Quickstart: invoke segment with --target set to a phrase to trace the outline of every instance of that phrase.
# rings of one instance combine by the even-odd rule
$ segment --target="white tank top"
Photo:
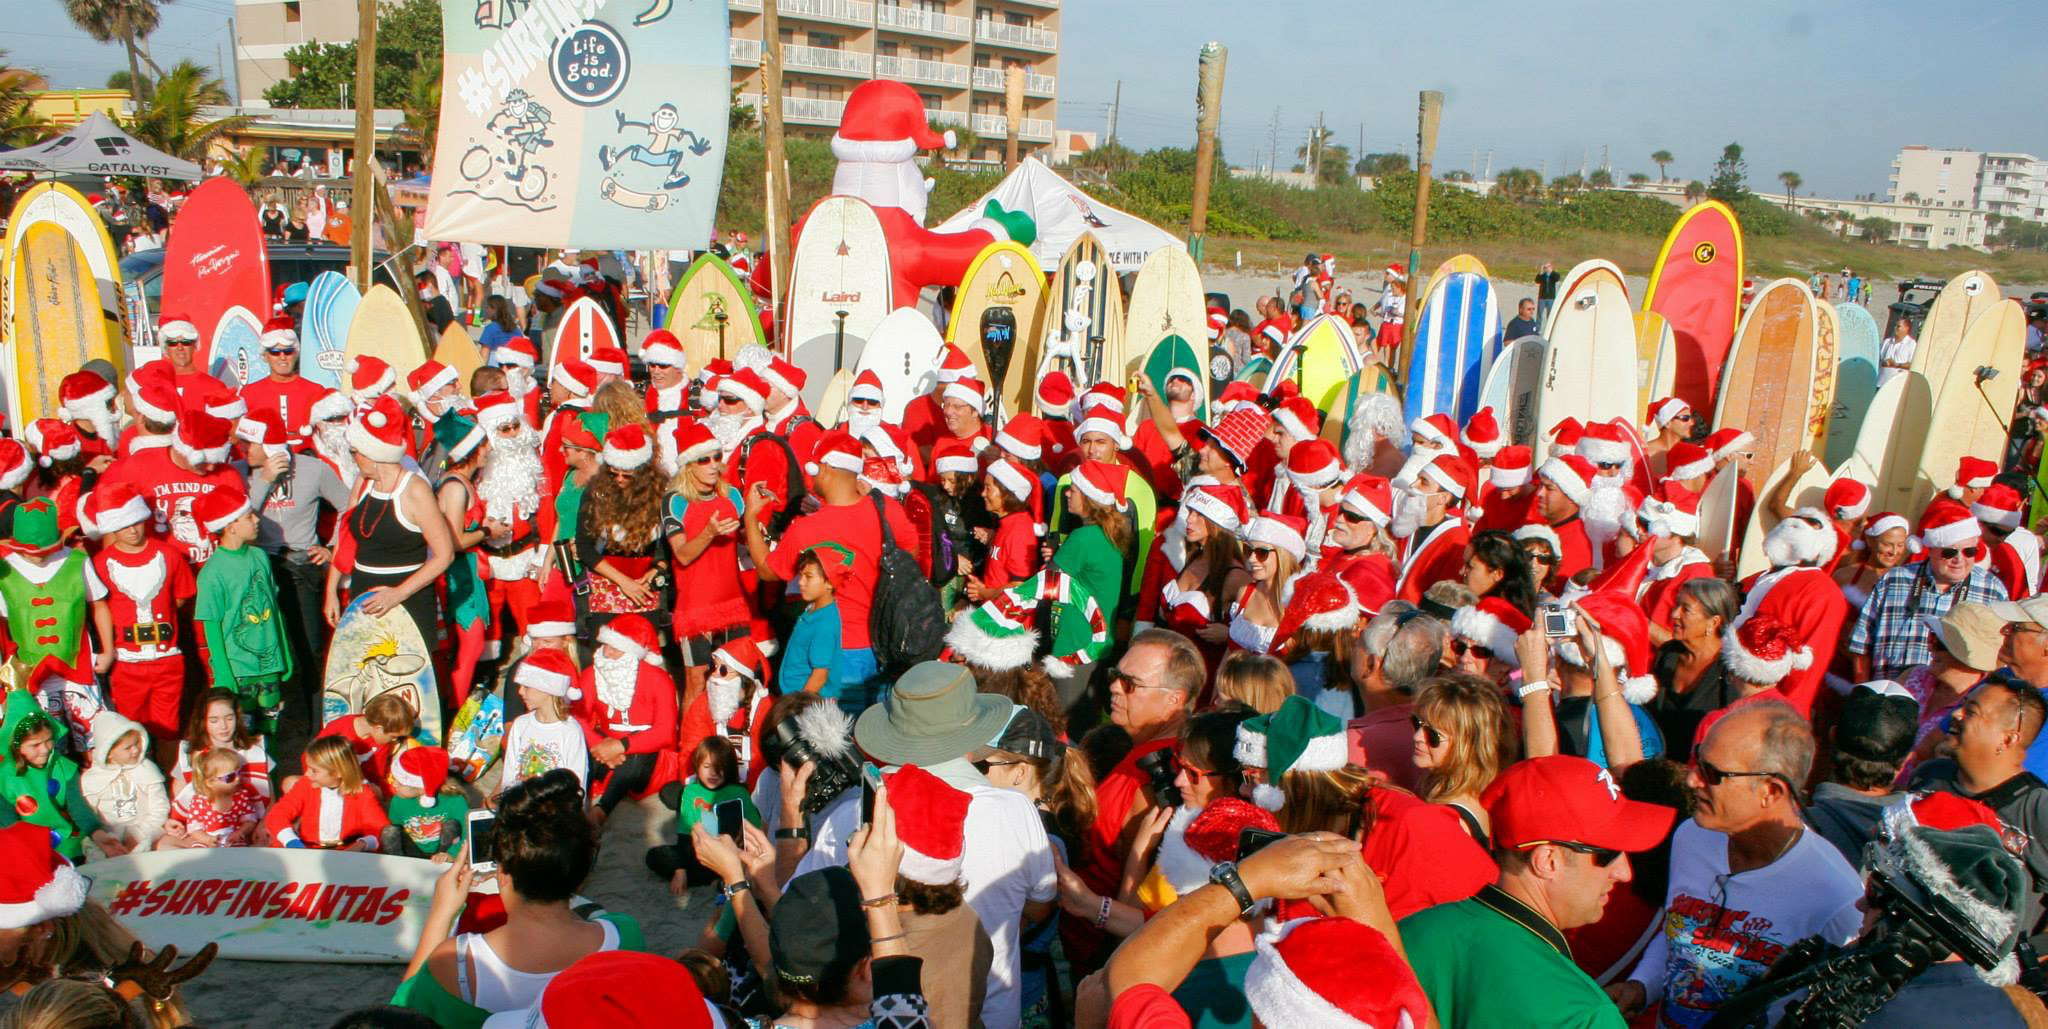
[[[465,933],[456,936],[458,993],[460,999],[489,1012],[520,1011],[533,1005],[557,972],[525,972],[510,967],[493,950],[484,934]],[[619,948],[618,928],[609,920],[599,919],[595,922],[603,928],[603,939],[598,951],[611,951]],[[474,982],[470,981],[469,972],[472,958],[476,966]]]

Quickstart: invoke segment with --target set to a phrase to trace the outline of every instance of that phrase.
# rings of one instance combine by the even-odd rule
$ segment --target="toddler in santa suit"
[[[84,527],[104,543],[90,563],[98,578],[109,587],[106,604],[111,617],[114,662],[109,674],[113,709],[138,721],[157,743],[159,764],[168,764],[182,730],[179,718],[185,663],[179,620],[196,593],[194,574],[180,549],[148,534],[151,507],[133,486],[117,482],[91,492],[85,502]]]
[[[296,779],[262,821],[267,835],[279,847],[376,851],[389,820],[374,791],[368,788],[347,740],[334,735],[315,739],[304,752],[304,775]]]

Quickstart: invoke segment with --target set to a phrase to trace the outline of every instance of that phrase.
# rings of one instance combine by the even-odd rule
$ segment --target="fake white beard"
[[[634,696],[640,658],[626,653],[617,659],[607,658],[601,650],[593,656],[593,663],[596,692],[599,700],[609,709],[620,712],[630,711]]]
[[[764,423],[759,415],[749,409],[744,413],[737,414],[715,413],[705,416],[704,423],[720,446],[722,455],[729,457],[752,431]]]
[[[1396,501],[1389,532],[1397,539],[1409,539],[1417,532],[1428,512],[1428,500],[1424,495],[1403,492]]]
[[[88,424],[97,438],[111,447],[119,437],[118,422],[112,407],[107,405],[100,405],[92,409],[82,420]]]
[[[360,475],[360,471],[355,462],[346,435],[346,421],[326,421],[314,423],[313,442],[316,450],[331,461],[336,468],[345,487],[352,489]]]
[[[928,205],[927,184],[922,170],[912,158],[899,160],[879,161],[839,160],[835,173],[832,193],[857,196],[875,208],[892,207],[902,209],[918,225],[924,225]]]
[[[868,431],[882,423],[882,413],[879,408],[872,413],[866,413],[850,406],[846,422],[846,430],[857,439],[866,435]]]
[[[1824,549],[1827,542],[1820,534],[1829,530],[1818,530],[1799,518],[1787,518],[1769,531],[1763,543],[1764,550],[1771,567],[1778,568],[1802,564],[1815,560]]]
[[[760,373],[769,368],[773,361],[774,355],[765,347],[759,344],[750,343],[743,346],[732,360],[735,371],[744,369]]]
[[[1634,516],[1626,494],[1618,488],[1606,486],[1596,486],[1581,510],[1581,515],[1587,529],[1589,538],[1596,543],[1603,543],[1619,534],[1628,519]]]
[[[513,396],[522,399],[537,388],[537,384],[530,370],[521,365],[500,365],[505,374],[508,392]]]
[[[509,437],[493,434],[492,444],[476,483],[476,492],[485,502],[487,517],[509,521],[518,516],[531,517],[536,508],[543,469],[539,451],[542,439],[539,433],[522,423],[519,435]]]
[[[1359,431],[1355,427],[1345,442],[1343,456],[1349,469],[1371,469],[1374,458],[1378,439],[1372,431]]]
[[[743,687],[742,679],[736,675],[714,675],[708,678],[706,696],[713,725],[722,729],[738,709]]]

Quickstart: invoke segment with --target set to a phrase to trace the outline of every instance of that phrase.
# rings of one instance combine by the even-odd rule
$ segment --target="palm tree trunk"
[[[138,103],[144,102],[148,96],[148,83],[141,74],[137,51],[133,37],[123,37],[130,77],[129,89],[130,97]]]

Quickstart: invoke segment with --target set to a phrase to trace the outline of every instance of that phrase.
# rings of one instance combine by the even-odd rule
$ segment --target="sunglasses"
[[[264,353],[270,356],[287,356],[294,355],[298,352],[296,348],[277,348],[279,349],[265,348]]]
[[[1703,783],[1709,787],[1719,787],[1726,780],[1732,778],[1768,778],[1775,779],[1785,784],[1795,795],[1798,791],[1792,782],[1781,773],[1765,771],[1740,771],[1720,769],[1704,759],[1699,746],[1695,745],[1692,752],[1692,763],[1697,770]]]
[[[179,346],[188,347],[196,347],[196,341],[186,340],[166,340],[163,345],[166,347],[175,347]]]
[[[1348,524],[1358,524],[1366,522],[1370,519],[1367,516],[1356,513],[1348,509],[1340,507],[1338,511],[1339,516]]]
[[[722,406],[743,406],[745,402],[739,398],[723,394],[720,394],[717,399],[718,404]]]
[[[1027,764],[1025,760],[998,760],[990,759],[971,763],[979,772],[985,775],[993,768]]]
[[[1532,562],[1540,562],[1546,564],[1555,564],[1558,559],[1546,550],[1530,550],[1525,552],[1528,559]]]
[[[1427,744],[1432,748],[1441,747],[1447,742],[1447,736],[1424,720],[1420,716],[1410,715],[1410,720],[1413,731],[1424,733]]]
[[[1461,657],[1471,652],[1482,649],[1477,645],[1462,638],[1453,637],[1449,642],[1454,654]]]
[[[1247,552],[1249,556],[1261,559],[1268,559],[1277,553],[1277,549],[1272,547],[1250,547]]]
[[[1619,850],[1597,847],[1587,844],[1571,841],[1538,840],[1518,845],[1517,849],[1525,849],[1542,845],[1551,845],[1591,856],[1596,867],[1608,867],[1625,852]]]
[[[212,777],[213,781],[229,784],[237,783],[242,779],[242,774],[239,770]]]
[[[1935,553],[1942,559],[1951,560],[1961,557],[1967,557],[1974,560],[1978,555],[1980,547],[1975,546],[1964,548],[1949,547],[1936,549]]]
[[[717,463],[719,459],[717,455],[713,454],[696,458],[688,463],[694,466],[697,465],[704,465]]]
[[[1697,420],[1697,416],[1694,413],[1688,412],[1673,417],[1670,421],[1677,421],[1692,422]]]

